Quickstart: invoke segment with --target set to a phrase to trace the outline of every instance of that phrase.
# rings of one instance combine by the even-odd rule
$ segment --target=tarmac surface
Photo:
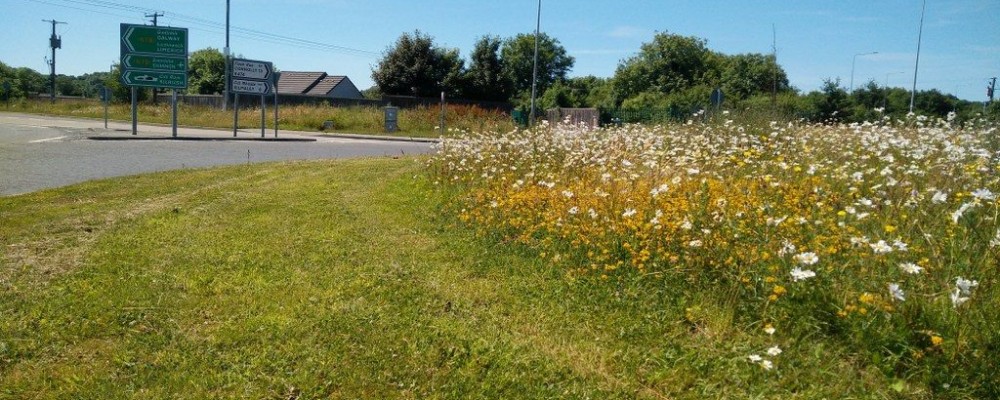
[[[266,131],[262,139],[260,130],[241,130],[234,139],[232,131],[178,127],[176,138],[170,126],[139,124],[137,135],[131,135],[131,123],[111,121],[105,130],[103,120],[79,119],[8,113],[0,113],[0,196],[14,195],[96,179],[178,169],[287,160],[328,159],[395,156],[431,153],[434,140],[362,135],[343,135],[329,136],[303,132],[279,131],[276,139],[273,129]]]

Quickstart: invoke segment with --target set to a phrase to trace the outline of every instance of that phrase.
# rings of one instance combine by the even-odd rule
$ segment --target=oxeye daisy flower
[[[908,274],[919,274],[923,268],[911,262],[906,262],[899,265],[900,269],[904,272]]]
[[[767,349],[767,354],[771,356],[776,356],[782,353],[782,350],[777,345],[771,347]]]
[[[893,299],[900,301],[905,301],[905,294],[902,290],[897,283],[890,283],[888,286],[889,292]]]
[[[892,252],[893,248],[883,240],[879,240],[879,241],[875,243],[871,243],[870,246],[875,254],[884,254]]]
[[[794,281],[798,281],[808,279],[816,276],[815,272],[811,270],[803,270],[796,266],[790,273]]]

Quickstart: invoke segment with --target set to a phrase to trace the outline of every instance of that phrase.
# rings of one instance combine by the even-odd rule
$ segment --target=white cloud
[[[650,30],[633,26],[618,26],[608,33],[608,36],[616,38],[627,38],[644,37],[649,36]]]

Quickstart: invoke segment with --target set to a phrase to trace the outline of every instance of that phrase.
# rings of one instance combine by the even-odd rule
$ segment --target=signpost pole
[[[177,136],[177,90],[173,88],[172,93],[172,136],[176,138]]]
[[[132,135],[137,135],[137,89],[135,86],[131,86],[131,108],[132,130]]]
[[[110,90],[105,87],[101,87],[101,94],[104,101],[104,128],[108,130],[108,106],[110,99]]]
[[[233,108],[234,112],[233,137],[237,137],[237,133],[239,117],[239,94],[235,92],[234,97]]]
[[[274,137],[277,138],[278,136],[279,113],[278,112],[278,97],[277,90],[275,90],[274,97]]]
[[[260,95],[261,107],[261,138],[265,137],[266,122],[265,111],[266,104],[264,95]]]

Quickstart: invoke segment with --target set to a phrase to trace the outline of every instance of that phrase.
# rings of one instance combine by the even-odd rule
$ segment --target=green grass
[[[440,109],[436,107],[421,107],[399,110],[398,131],[390,134],[385,133],[383,109],[375,107],[342,107],[297,105],[293,106],[279,106],[280,129],[317,132],[373,134],[406,137],[439,137]],[[8,104],[0,103],[0,110],[4,111],[61,116],[104,119],[104,105],[93,99],[61,100],[55,103],[44,100],[19,100]],[[451,105],[446,108],[446,127],[451,131],[502,132],[514,129],[513,120],[506,114],[469,106]],[[210,107],[178,104],[178,124],[184,126],[231,129],[233,124],[233,113]],[[139,122],[146,123],[171,124],[171,108],[168,102],[159,104],[141,103],[138,112]],[[260,129],[260,108],[241,109],[240,129]],[[131,108],[129,104],[111,104],[108,109],[109,119],[119,121],[131,121]],[[273,109],[270,102],[266,111],[266,125],[273,128]],[[323,130],[325,121],[333,121],[334,129]],[[446,132],[446,136],[453,134]]]
[[[841,352],[836,342],[813,338],[794,339],[785,347],[788,363],[773,373],[747,367],[746,354],[762,346],[758,327],[734,325],[727,294],[686,292],[683,284],[633,276],[612,283],[573,280],[528,251],[454,224],[446,194],[434,189],[419,162],[409,158],[269,164],[171,172],[99,181],[0,199],[0,398],[602,398],[879,398],[893,395],[882,373]]]

